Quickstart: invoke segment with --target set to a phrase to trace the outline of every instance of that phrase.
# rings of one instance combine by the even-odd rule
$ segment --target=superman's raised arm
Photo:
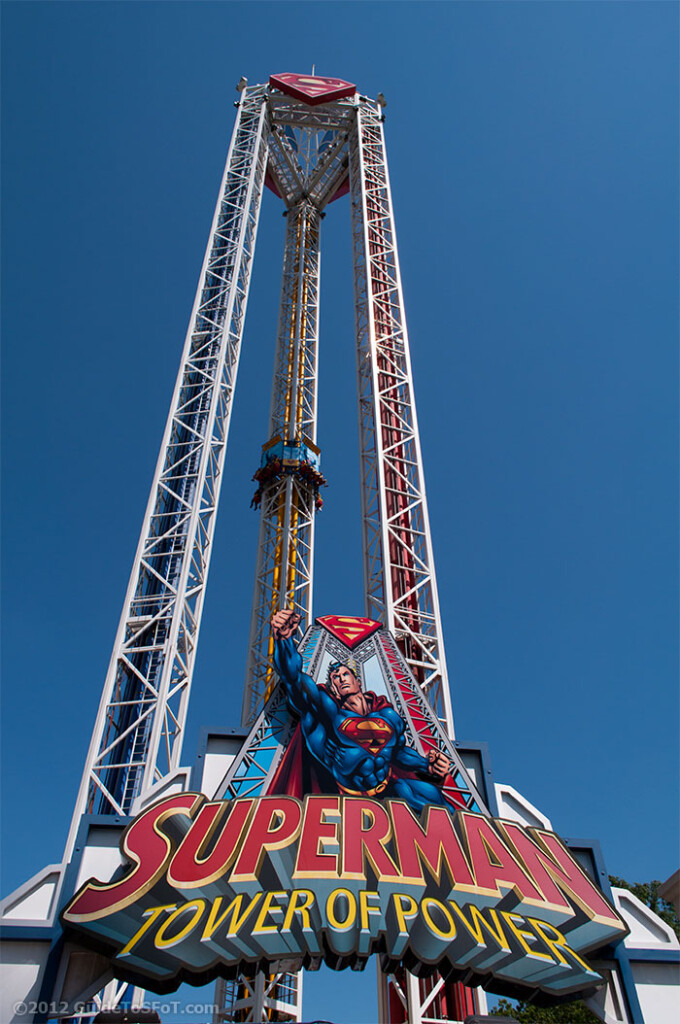
[[[319,711],[321,702],[321,692],[311,677],[302,671],[302,659],[292,639],[280,636],[276,637],[274,660],[277,671],[284,684],[289,703],[298,714],[303,715],[311,711]]]

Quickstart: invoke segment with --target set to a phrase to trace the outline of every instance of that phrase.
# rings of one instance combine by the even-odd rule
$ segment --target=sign
[[[130,868],[112,883],[88,882],[64,910],[61,921],[111,958],[115,974],[160,992],[173,990],[184,980],[201,983],[211,974],[285,960],[293,970],[320,959],[335,968],[364,966],[370,956],[379,951],[386,971],[402,964],[420,974],[436,969],[448,977],[464,977],[473,984],[489,976],[516,987],[530,986],[558,996],[591,990],[601,979],[583,957],[583,951],[621,937],[626,930],[617,914],[553,833],[434,805],[419,816],[404,801],[320,795],[299,800],[284,796],[211,802],[198,793],[183,793],[162,799],[135,819],[123,834],[122,849]]]
[[[281,73],[270,76],[270,85],[284,93],[302,101],[311,106],[346,98],[352,97],[356,90],[355,85],[340,79],[313,75],[304,75],[292,73]]]
[[[388,973],[402,966],[421,976],[437,970],[447,978],[519,995],[535,988],[557,998],[587,993],[603,982],[584,954],[623,937],[628,929],[556,834],[492,817],[400,656],[393,637],[376,622],[347,616],[324,616],[295,644],[299,618],[289,611],[274,615],[275,664],[281,680],[214,800],[194,791],[166,796],[142,812],[123,832],[121,848],[127,868],[111,882],[89,880],[61,912],[62,925],[77,939],[109,956],[115,975],[158,992],[172,991],[185,981],[201,985],[217,974],[233,978],[241,970],[316,967],[323,961],[332,967],[362,969],[375,953]],[[264,764],[261,751],[278,749],[278,753]],[[257,763],[264,782],[248,774]]]

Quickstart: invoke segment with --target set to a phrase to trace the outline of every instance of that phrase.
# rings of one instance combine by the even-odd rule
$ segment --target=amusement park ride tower
[[[322,502],[317,420],[320,229],[325,206],[349,193],[353,242],[365,615],[384,623],[395,637],[406,662],[450,738],[453,725],[425,490],[384,134],[384,100],[358,94],[354,85],[338,79],[285,73],[272,76],[268,84],[251,86],[241,79],[237,116],[163,441],[67,843],[65,864],[71,859],[84,814],[128,816],[180,768],[187,710],[221,484],[263,188],[267,186],[282,199],[287,217],[280,309],[268,435],[257,474],[260,521],[242,722],[245,727],[255,720],[274,685],[270,619],[276,608],[293,608],[300,614],[303,628],[311,622],[315,515]],[[442,1009],[432,985],[408,976],[381,980],[383,1013],[395,1002],[409,1008],[391,1019],[430,1020],[420,1002]],[[221,999],[239,1000],[241,1019],[273,1019],[272,980],[261,976],[251,995],[260,1008],[250,1007],[246,988],[218,982]],[[300,986],[289,976],[287,1013],[278,999],[276,1019],[301,1019]],[[471,991],[457,985],[456,1004],[461,1017],[475,1007]],[[388,980],[398,995],[387,995]]]
[[[294,609],[304,630],[312,627],[314,524],[323,483],[317,434],[320,231],[325,206],[349,193],[353,249],[365,619],[330,616],[345,638],[368,622],[383,624],[394,638],[381,641],[391,663],[403,665],[399,695],[422,753],[446,749],[450,767],[447,782],[463,810],[488,814],[488,806],[452,744],[454,731],[436,583],[383,128],[385,102],[358,94],[354,85],[338,79],[285,73],[252,87],[241,79],[237,116],[162,445],[62,864],[49,867],[10,900],[3,922],[26,900],[44,899],[46,920],[53,929],[35,984],[48,1005],[58,997],[62,1012],[16,1018],[29,1021],[73,1014],[75,994],[105,992],[103,1002],[138,1004],[143,993],[115,980],[103,956],[79,960],[54,925],[56,910],[97,868],[82,855],[84,829],[94,822],[105,842],[107,824],[121,826],[163,797],[195,786],[182,762],[182,745],[224,465],[262,193],[266,185],[284,202],[286,219],[282,288],[268,432],[255,476],[260,520],[240,741],[228,768],[205,793],[213,800],[269,795],[274,771],[265,711],[274,704],[277,690],[271,620],[277,609]],[[419,978],[400,967],[394,974],[379,972],[379,1018],[392,1024],[458,1021],[486,1006],[482,994],[437,975]],[[276,974],[258,972],[218,981],[216,1021],[301,1021],[302,979],[282,962]],[[80,1012],[79,1020],[94,1020],[97,1010]]]

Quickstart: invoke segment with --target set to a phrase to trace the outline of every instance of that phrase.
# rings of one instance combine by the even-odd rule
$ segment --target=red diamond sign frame
[[[364,617],[328,615],[316,618],[316,622],[321,625],[351,650],[383,626],[380,622]]]
[[[317,105],[353,96],[356,91],[355,85],[338,78],[290,73],[281,73],[270,76],[269,85],[311,106]]]

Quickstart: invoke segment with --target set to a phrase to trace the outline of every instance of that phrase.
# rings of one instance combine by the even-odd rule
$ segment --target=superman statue
[[[331,785],[345,795],[401,799],[418,813],[428,804],[447,804],[441,788],[451,767],[449,759],[439,751],[429,751],[427,758],[405,743],[406,727],[404,721],[385,697],[362,691],[360,680],[349,665],[336,662],[329,667],[327,685],[317,685],[311,677],[302,671],[302,659],[292,639],[300,624],[300,616],[291,610],[281,610],[273,615],[272,628],[275,641],[275,665],[284,685],[290,709],[298,716],[304,745],[314,760],[315,778],[325,778],[325,792],[332,792]],[[291,793],[290,783],[284,788]]]

